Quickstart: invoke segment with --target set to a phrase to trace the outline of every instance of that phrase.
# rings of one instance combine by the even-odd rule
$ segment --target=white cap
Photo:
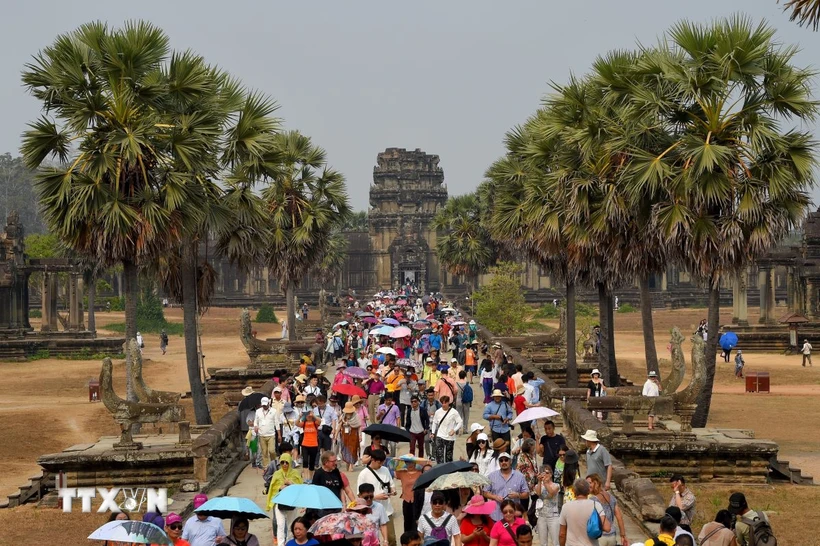
[[[281,386],[276,386],[273,390],[273,392],[282,392],[282,390]]]
[[[501,453],[498,457],[499,460],[503,458],[512,459],[512,458],[509,453],[505,452],[503,453]]]
[[[476,438],[476,442],[481,441],[481,440],[488,441],[489,438],[488,438],[487,434],[483,433],[479,433]]]
[[[263,406],[270,404],[271,399],[267,397],[263,397],[260,402]]]
[[[454,357],[452,359],[451,357],[451,362],[458,363],[458,359]]]
[[[485,426],[479,423],[473,423],[470,427],[470,433],[480,430],[484,430]]]

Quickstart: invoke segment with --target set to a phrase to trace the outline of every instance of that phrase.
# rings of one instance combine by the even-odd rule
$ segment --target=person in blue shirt
[[[295,519],[291,525],[291,532],[294,538],[286,542],[284,546],[318,546],[320,543],[315,538],[311,538],[308,534],[308,526],[307,521],[302,517],[300,517]]]
[[[429,339],[431,350],[434,349],[440,352],[442,344],[442,337],[440,331],[436,328],[430,335]]]
[[[512,406],[505,400],[504,395],[499,389],[495,389],[492,393],[492,401],[486,405],[483,418],[489,422],[492,438],[494,440],[501,438],[510,443],[510,423],[513,418]]]

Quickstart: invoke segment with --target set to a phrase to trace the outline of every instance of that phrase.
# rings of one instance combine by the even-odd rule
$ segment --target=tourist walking
[[[182,534],[184,525],[181,515],[171,511],[165,519],[165,528],[166,533],[171,540],[173,546],[190,546],[190,543],[186,540],[182,538]],[[130,543],[107,541],[106,546],[130,546]],[[255,545],[258,546],[258,540]]]
[[[358,488],[359,499],[362,504],[352,507],[348,507],[348,511],[357,511],[357,506],[368,509],[362,512],[365,517],[376,525],[379,530],[381,544],[390,544],[389,540],[388,527],[391,523],[383,505],[378,502],[374,502],[376,488],[370,483],[362,483]]]
[[[488,358],[484,358],[481,363],[480,371],[481,383],[485,396],[484,403],[486,404],[490,402],[494,383],[496,382],[497,371],[492,361]]]
[[[585,434],[580,437],[585,441],[588,448],[586,454],[587,476],[593,474],[597,474],[605,479],[604,486],[605,491],[610,489],[612,474],[612,467],[611,456],[605,447],[601,445],[597,436],[597,432],[593,430],[587,430]]]
[[[808,361],[809,366],[812,366],[811,353],[813,346],[809,343],[808,339],[804,339],[804,343],[801,350],[802,356],[803,354],[802,361],[802,366],[805,367]]]
[[[441,408],[436,411],[431,426],[432,430],[431,435],[435,444],[435,461],[440,464],[453,461],[454,446],[456,438],[463,427],[462,419],[458,412],[451,405],[451,400],[449,396],[445,395],[440,397]]]
[[[182,533],[182,539],[187,540],[191,546],[211,546],[222,542],[226,535],[221,519],[211,516],[194,514],[185,522]],[[194,511],[207,502],[208,498],[207,495],[199,493],[193,499]]]
[[[561,486],[553,480],[553,472],[552,467],[545,465],[538,477],[538,481],[534,488],[535,495],[542,503],[541,509],[536,511],[539,542],[540,546],[559,546],[560,519],[560,507],[561,503],[560,492]]]
[[[424,458],[424,451],[425,437],[429,430],[429,416],[427,411],[422,410],[419,397],[415,395],[411,397],[411,405],[410,410],[404,421],[404,428],[409,432],[411,437],[409,450],[409,454]]]
[[[735,535],[731,528],[732,524],[732,515],[728,510],[724,509],[718,511],[713,522],[710,522],[703,526],[698,537],[698,544],[701,546],[735,546],[737,542]]]
[[[341,457],[347,464],[347,471],[351,472],[359,457],[360,436],[361,424],[360,418],[352,401],[348,401],[343,409],[341,423],[338,428],[338,432],[341,436]]]
[[[315,415],[312,411],[308,411],[303,417],[299,424],[303,431],[301,445],[303,471],[309,478],[316,467],[317,460],[319,453],[318,426],[318,421]]]
[[[458,373],[459,377],[456,383],[457,388],[456,401],[456,408],[462,420],[463,426],[462,432],[466,434],[469,421],[470,411],[474,395],[473,390],[467,379],[467,372],[462,370]]]
[[[394,511],[391,498],[397,494],[394,486],[392,477],[389,469],[383,466],[387,458],[383,450],[376,450],[371,453],[371,459],[367,466],[359,473],[357,487],[361,488],[363,484],[370,484],[374,489],[374,500],[381,504],[389,518],[393,515]],[[395,544],[395,534],[394,527],[390,521],[387,525],[388,544]]]
[[[596,368],[591,371],[591,378],[587,385],[587,401],[592,397],[601,397],[606,396],[606,387],[599,370]],[[592,412],[599,420],[603,420],[604,416],[603,412]]]
[[[603,508],[607,518],[610,524],[617,523],[618,528],[622,544],[626,546],[630,544],[626,534],[626,528],[621,510],[617,503],[617,500],[613,494],[604,490],[601,476],[597,474],[592,474],[587,476],[587,481],[590,485],[590,498],[593,497],[598,500]],[[602,537],[598,539],[599,546],[615,546],[618,544],[614,524],[609,531],[603,533]]]
[[[332,449],[332,440],[335,436],[339,421],[339,417],[337,412],[333,407],[328,405],[325,395],[320,395],[316,398],[317,406],[313,411],[319,422],[319,441],[320,453]]]
[[[423,513],[419,521],[418,529],[424,537],[430,537],[437,540],[444,540],[449,541],[452,546],[461,546],[461,532],[457,518],[452,514],[445,511],[445,495],[441,492],[434,492],[431,497],[430,502],[431,508],[430,512]]]
[[[590,487],[586,480],[580,478],[575,480],[572,486],[575,493],[575,500],[563,505],[559,519],[560,528],[559,533],[559,543],[573,546],[598,546],[598,541],[589,537],[587,533],[587,524],[593,511],[597,511],[600,518],[602,532],[611,532],[611,523],[607,518],[602,505],[595,499],[589,499]]]
[[[551,419],[544,422],[544,435],[541,436],[537,450],[538,455],[542,457],[542,465],[548,465],[551,469],[555,469],[560,457],[561,447],[566,444],[566,439],[560,434],[556,434],[555,429],[555,424]]]
[[[653,370],[648,372],[648,377],[642,389],[642,395],[648,397],[659,397],[662,390],[658,377],[657,372]],[[654,424],[655,416],[653,412],[648,415],[648,430],[654,430]]]
[[[510,427],[510,423],[513,417],[513,413],[512,409],[501,390],[497,389],[492,391],[492,401],[486,405],[483,418],[489,422],[492,439],[503,438],[506,442],[511,442]]]
[[[494,452],[490,447],[488,437],[485,433],[478,433],[476,441],[478,447],[477,447],[469,459],[469,463],[475,463],[478,467],[478,472],[482,475],[487,476],[489,473],[489,467],[490,463],[494,458]]]
[[[315,485],[323,486],[331,490],[336,497],[341,501],[343,505],[350,501],[355,501],[355,497],[346,481],[346,479],[338,469],[338,457],[331,451],[325,451],[321,456],[321,466],[314,472],[311,483]],[[339,510],[330,509],[320,511],[322,516],[332,513],[338,512]]]
[[[743,378],[743,369],[745,365],[745,361],[742,354],[742,350],[738,350],[735,359],[735,376],[738,378]]]
[[[460,528],[462,537],[462,544],[465,546],[490,546],[490,533],[493,523],[488,516],[495,508],[494,503],[487,501],[480,495],[474,495],[464,507],[463,512],[465,515],[460,524]]]
[[[396,478],[401,484],[402,490],[401,494],[402,504],[402,511],[404,523],[404,533],[416,530],[417,528],[419,513],[421,509],[421,502],[417,502],[417,493],[421,495],[422,502],[423,500],[424,491],[414,491],[413,486],[418,478],[422,475],[421,468],[413,462],[409,460],[404,468],[395,471]],[[422,458],[421,463],[428,463],[431,462]]]
[[[258,443],[262,456],[262,467],[266,469],[276,452],[276,444],[281,441],[281,423],[280,414],[274,408],[270,407],[271,399],[264,396],[261,400],[261,407],[256,410],[253,426],[258,439]]]
[[[141,354],[142,354],[144,347],[144,340],[142,335],[139,331],[136,334],[136,342]]]
[[[302,484],[303,480],[301,475],[295,467],[291,455],[287,453],[283,453],[279,458],[279,469],[273,473],[270,483],[268,487],[266,509],[269,513],[273,509],[273,516],[276,523],[276,536],[279,544],[284,544],[288,539],[288,530],[294,517],[297,515],[297,511],[289,506],[285,507],[281,507],[273,503],[273,499],[283,489],[294,484]]]
[[[484,493],[485,498],[496,501],[497,505],[490,517],[496,522],[502,519],[501,503],[508,499],[518,501],[529,496],[530,492],[529,487],[523,474],[517,471],[512,468],[512,459],[509,453],[504,452],[498,456],[499,470],[490,473],[488,477],[490,485],[485,488]]]
[[[162,353],[162,355],[165,355],[167,350],[169,340],[165,329],[162,329],[160,335],[160,346]]]
[[[490,533],[490,546],[518,546],[518,542],[516,534],[519,527],[526,526],[526,522],[523,518],[515,516],[518,508],[517,503],[510,499],[505,499],[501,504],[501,511],[502,517],[494,524]]]
[[[441,407],[441,403],[435,399],[434,389],[431,387],[425,392],[426,398],[422,401],[420,409],[428,414],[428,427],[426,431],[424,449],[430,459],[434,460],[435,454],[433,436],[430,432],[430,424],[432,424],[435,414]]]
[[[693,520],[696,512],[696,498],[693,492],[686,487],[685,479],[681,474],[676,474],[669,478],[673,493],[668,506],[675,506],[682,511],[681,525],[687,527],[691,526]]]

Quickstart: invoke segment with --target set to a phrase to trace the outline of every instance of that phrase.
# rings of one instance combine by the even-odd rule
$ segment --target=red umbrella
[[[337,392],[344,395],[349,396],[357,395],[363,398],[367,398],[367,395],[363,389],[354,385],[348,384],[337,384],[332,386],[332,391]]]

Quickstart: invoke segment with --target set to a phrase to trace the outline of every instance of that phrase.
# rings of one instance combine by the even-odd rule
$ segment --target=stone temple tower
[[[419,149],[408,151],[402,148],[389,148],[377,155],[377,164],[374,168],[373,182],[370,191],[369,232],[378,288],[396,288],[409,280],[417,283],[421,289],[429,291],[438,290],[443,279],[439,262],[435,253],[436,243],[436,233],[429,227],[437,211],[444,206],[448,198],[443,171],[439,166],[439,156],[425,153]]]

